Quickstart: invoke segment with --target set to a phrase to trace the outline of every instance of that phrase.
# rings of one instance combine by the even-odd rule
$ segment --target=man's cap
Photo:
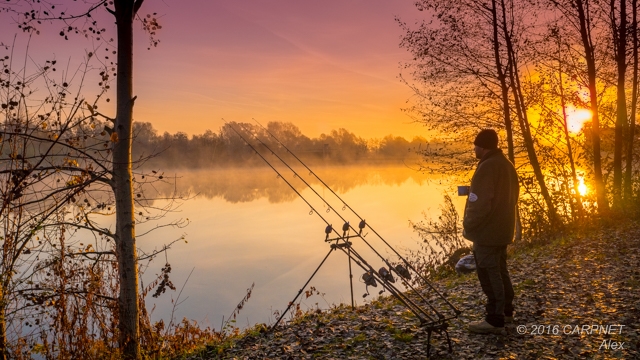
[[[492,150],[497,149],[498,141],[498,136],[495,130],[491,129],[484,129],[479,132],[474,141],[474,145],[481,147],[485,149]]]

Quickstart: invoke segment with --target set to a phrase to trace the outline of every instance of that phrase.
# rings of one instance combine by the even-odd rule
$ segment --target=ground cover
[[[571,232],[545,245],[520,246],[512,252],[509,263],[516,294],[516,314],[514,323],[507,326],[505,335],[477,335],[466,331],[467,322],[482,319],[484,298],[475,274],[460,276],[451,274],[434,281],[434,286],[444,293],[462,312],[459,318],[450,322],[449,332],[453,345],[453,353],[449,354],[445,337],[435,334],[432,338],[432,359],[640,359],[640,226],[633,224],[617,224],[581,235]],[[328,312],[310,312],[273,332],[267,332],[263,325],[249,330],[242,336],[224,343],[211,345],[189,358],[199,359],[426,359],[427,335],[420,328],[413,315],[392,298],[386,297],[352,310],[346,306],[338,306]]]

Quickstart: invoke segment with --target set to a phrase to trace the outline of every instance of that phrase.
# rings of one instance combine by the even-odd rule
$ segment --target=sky
[[[395,20],[396,15],[408,23],[413,23],[424,16],[413,6],[413,0],[329,0],[321,1],[277,0],[225,1],[145,0],[139,15],[156,12],[162,28],[158,33],[160,44],[148,51],[148,38],[137,25],[134,61],[134,91],[137,96],[134,112],[134,120],[151,122],[160,133],[183,131],[190,135],[202,133],[208,129],[216,131],[227,121],[250,121],[254,118],[263,123],[274,121],[293,122],[307,135],[314,137],[338,128],[344,128],[366,138],[382,137],[389,134],[410,138],[425,135],[426,130],[402,111],[413,94],[400,80],[400,64],[410,59],[410,54],[399,46],[402,31]],[[80,37],[65,42],[58,34],[57,25],[53,24],[30,42],[30,56],[50,56],[67,61],[72,70],[76,60],[92,47],[91,42]],[[2,43],[11,43],[16,26],[9,21],[1,21]],[[18,34],[18,45],[26,43],[24,34]],[[110,25],[109,16],[100,23]],[[60,6],[74,6],[62,0]]]

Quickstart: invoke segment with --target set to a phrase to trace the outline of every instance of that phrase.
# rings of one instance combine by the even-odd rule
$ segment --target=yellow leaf
[[[114,132],[111,134],[110,141],[114,143],[118,142],[118,137],[117,132]]]
[[[78,160],[72,159],[65,159],[64,162],[65,165],[73,166],[78,167],[79,165],[77,161]]]

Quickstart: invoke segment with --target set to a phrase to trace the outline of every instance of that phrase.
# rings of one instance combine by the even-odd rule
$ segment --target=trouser
[[[476,245],[474,243],[474,255],[476,262],[476,267],[479,280],[483,291],[487,297],[486,312],[485,320],[490,324],[497,327],[504,327],[504,316],[513,316],[513,303],[514,293],[506,263],[507,257],[506,246],[497,246],[493,247]]]

